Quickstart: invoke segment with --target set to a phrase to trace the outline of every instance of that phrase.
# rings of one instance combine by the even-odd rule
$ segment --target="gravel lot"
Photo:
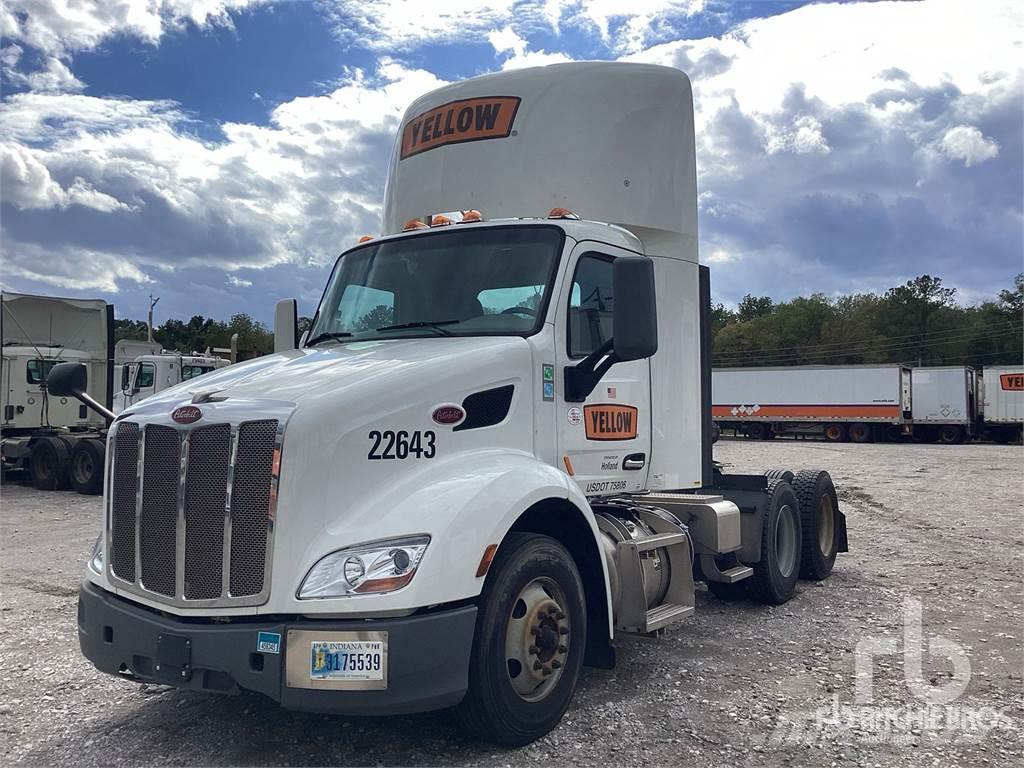
[[[4,763],[99,765],[563,764],[848,765],[1024,765],[1024,705],[1021,553],[1024,546],[1024,451],[1020,446],[834,445],[808,441],[724,441],[716,447],[716,457],[734,471],[820,467],[832,472],[849,525],[851,553],[841,556],[831,579],[821,584],[801,582],[797,598],[775,609],[750,603],[726,604],[700,591],[695,616],[656,639],[619,639],[619,665],[615,671],[586,670],[574,704],[560,728],[536,744],[509,753],[466,741],[444,713],[375,720],[288,713],[258,696],[215,697],[138,684],[99,674],[79,655],[75,624],[76,587],[100,523],[100,499],[6,485],[3,490],[3,577],[0,610],[0,752]],[[900,652],[875,658],[871,704],[855,701],[854,648],[875,637],[923,655],[921,686],[912,690],[915,671]],[[922,641],[905,643],[904,599],[919,600],[923,610]],[[963,672],[944,657],[952,644],[965,652],[970,678],[963,695],[951,700]],[[942,699],[929,706],[923,697],[930,692]]]

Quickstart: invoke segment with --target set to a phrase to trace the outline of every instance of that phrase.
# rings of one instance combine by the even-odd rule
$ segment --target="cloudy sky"
[[[718,0],[511,0],[276,2],[253,0],[5,0],[0,5],[0,224],[0,284],[9,291],[108,298],[120,317],[144,318],[148,293],[161,296],[157,319],[248,312],[266,322],[278,297],[298,296],[302,313],[311,314],[335,256],[363,234],[378,232],[386,162],[401,113],[413,98],[443,83],[501,69],[577,59],[628,59],[680,67],[691,76],[695,95],[702,259],[712,266],[715,298],[732,304],[748,292],[783,299],[801,293],[879,290],[924,272],[941,276],[968,302],[992,296],[1022,270],[1024,110],[1024,4],[931,0],[912,3],[722,2]]]

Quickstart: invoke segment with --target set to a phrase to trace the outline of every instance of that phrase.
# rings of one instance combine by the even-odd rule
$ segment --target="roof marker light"
[[[462,217],[460,223],[471,223],[484,221],[480,211],[473,209],[468,210],[462,211]]]
[[[409,219],[404,225],[402,231],[404,232],[427,228],[429,226],[422,221],[418,219]]]
[[[566,208],[556,207],[557,208],[552,208],[548,215],[547,219],[566,219],[579,220],[579,216]]]
[[[361,236],[358,240],[358,244],[361,244],[370,241],[374,239],[373,236],[367,235],[363,235],[365,236]]]
[[[447,226],[454,223],[452,219],[447,216],[439,214],[431,217],[430,226],[432,227]]]

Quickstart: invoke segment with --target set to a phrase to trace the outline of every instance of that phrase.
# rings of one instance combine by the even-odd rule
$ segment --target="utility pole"
[[[148,328],[148,342],[153,342],[153,309],[159,301],[160,297],[154,298],[151,293],[149,296],[150,302],[148,313],[148,318],[147,322]]]

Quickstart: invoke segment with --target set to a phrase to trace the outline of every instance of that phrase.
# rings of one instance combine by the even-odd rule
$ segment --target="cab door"
[[[559,460],[587,496],[607,495],[640,490],[646,487],[651,445],[650,378],[649,359],[617,363],[608,370],[583,402],[566,401],[565,370],[574,366],[611,339],[615,306],[612,265],[615,258],[637,255],[604,244],[583,241],[573,251],[560,296],[556,325],[556,380]]]

